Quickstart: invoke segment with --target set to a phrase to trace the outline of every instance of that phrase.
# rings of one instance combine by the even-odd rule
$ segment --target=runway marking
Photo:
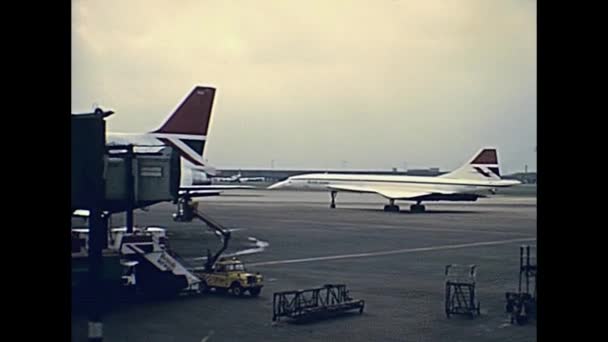
[[[282,198],[272,197],[261,195],[239,194],[232,193],[215,197],[210,197],[204,202],[222,205],[250,205],[254,204],[279,205],[283,205],[302,204],[327,207],[329,203],[324,196],[323,200],[294,198],[288,197]],[[525,207],[537,205],[537,198],[533,196],[525,197],[519,197],[515,196],[493,201],[489,201],[479,202],[468,205],[464,205],[456,203],[439,203],[434,205],[432,209],[441,208],[463,208],[468,207],[475,208],[492,207],[505,205],[509,207],[515,206],[517,207],[521,206]],[[338,201],[336,204],[345,209],[358,209],[362,206],[366,207],[383,205],[385,202],[374,200],[367,201]],[[241,197],[240,203],[235,203],[231,197]],[[378,212],[383,212],[380,208]]]
[[[410,227],[376,224],[372,224],[368,227],[364,227],[358,228],[346,223],[340,224],[335,224],[331,223],[331,228],[336,228],[340,230],[362,231],[365,229],[384,229],[407,230],[437,232],[473,233],[494,234],[518,236],[529,236],[529,233],[524,233],[508,231],[475,230],[444,228],[420,227]],[[327,222],[293,219],[278,219],[274,222],[293,223],[305,223],[308,225],[327,225]],[[326,230],[328,229],[316,228],[311,229]]]
[[[457,249],[462,248],[486,246],[505,244],[517,242],[532,241],[536,240],[536,238],[524,238],[504,240],[495,241],[479,242],[463,244],[449,245],[414,248],[362,253],[328,256],[294,259],[270,261],[253,263],[248,264],[251,266],[260,266],[281,264],[300,263],[315,261],[334,260],[341,259],[356,258],[397,254],[431,251]]]
[[[212,335],[213,337],[214,331],[215,330],[211,330],[209,334],[202,339],[201,342],[207,342]]]

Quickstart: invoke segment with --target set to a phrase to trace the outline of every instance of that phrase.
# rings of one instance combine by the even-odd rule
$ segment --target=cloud
[[[73,1],[72,93],[74,110],[90,109],[92,103],[97,102],[116,109],[117,113],[108,123],[109,130],[138,132],[156,127],[194,84],[214,85],[218,90],[206,157],[217,166],[267,167],[274,158],[277,166],[309,167],[338,166],[346,159],[350,167],[381,168],[403,165],[405,159],[409,165],[454,168],[485,144],[499,146],[505,167],[521,168],[524,162],[535,168],[536,120],[536,3],[532,1],[327,1],[126,1]]]

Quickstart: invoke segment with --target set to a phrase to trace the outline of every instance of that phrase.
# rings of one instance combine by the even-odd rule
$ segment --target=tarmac
[[[505,292],[517,290],[519,271],[519,245],[536,245],[536,193],[524,187],[522,192],[511,192],[470,203],[426,203],[427,213],[409,213],[409,203],[399,202],[401,213],[383,212],[384,199],[370,194],[338,193],[336,209],[329,209],[330,195],[324,192],[242,190],[202,199],[198,208],[233,231],[228,254],[239,253],[250,271],[258,271],[264,276],[265,286],[258,298],[237,298],[223,294],[210,294],[161,300],[132,302],[112,307],[103,316],[105,341],[308,341],[312,340],[361,341],[536,341],[536,326],[534,321],[525,326],[511,325],[505,310]],[[272,292],[318,287],[329,283],[346,283],[353,298],[366,300],[364,314],[351,314],[301,325],[272,322]],[[206,255],[206,249],[216,250],[220,245],[218,239],[199,222],[177,223],[172,221],[173,204],[158,204],[145,211],[135,211],[136,225],[162,226],[168,229],[171,248],[195,266],[202,265],[200,257]],[[462,316],[446,317],[444,309],[445,284],[444,271],[446,264],[477,264],[477,294],[481,304],[481,315],[472,319]],[[74,310],[72,317],[72,340],[86,340],[87,316]],[[112,226],[124,225],[124,215],[114,215]]]

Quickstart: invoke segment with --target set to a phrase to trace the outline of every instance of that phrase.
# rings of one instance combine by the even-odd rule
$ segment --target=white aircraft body
[[[260,182],[265,182],[267,178],[263,177],[241,177],[240,179],[239,177],[239,182],[245,183]]]
[[[240,183],[259,182],[263,182],[266,180],[265,177],[243,177],[241,173],[239,172],[238,174],[228,177],[214,177],[211,179],[215,182],[224,183]]]
[[[212,181],[216,182],[225,183],[235,183],[239,182],[241,178],[241,174],[239,172],[238,174],[228,177],[214,177],[213,176]]]
[[[521,184],[518,180],[501,180],[496,148],[483,148],[470,161],[461,167],[449,173],[435,177],[408,176],[396,175],[350,174],[305,174],[290,177],[283,181],[271,185],[269,189],[289,188],[293,189],[328,190],[331,194],[331,208],[335,208],[335,197],[339,191],[377,194],[389,200],[389,204],[384,207],[384,211],[399,211],[399,207],[394,204],[396,200],[417,202],[410,207],[412,212],[423,212],[426,208],[420,202],[433,201],[475,201],[479,198],[496,193],[496,189]]]

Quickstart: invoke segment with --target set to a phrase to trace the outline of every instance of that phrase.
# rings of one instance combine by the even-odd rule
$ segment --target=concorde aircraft
[[[304,174],[290,177],[270,186],[269,189],[278,189],[283,188],[328,190],[331,195],[331,208],[336,208],[335,201],[337,193],[341,191],[361,193],[374,193],[387,199],[390,203],[384,206],[384,211],[395,212],[400,210],[395,200],[416,202],[409,207],[412,212],[424,212],[426,207],[420,203],[431,201],[475,201],[479,198],[494,194],[497,188],[502,188],[522,184],[515,180],[505,180],[501,178],[496,148],[487,147],[480,150],[471,160],[452,172],[435,177],[408,176],[402,175],[389,175],[324,173]]]

